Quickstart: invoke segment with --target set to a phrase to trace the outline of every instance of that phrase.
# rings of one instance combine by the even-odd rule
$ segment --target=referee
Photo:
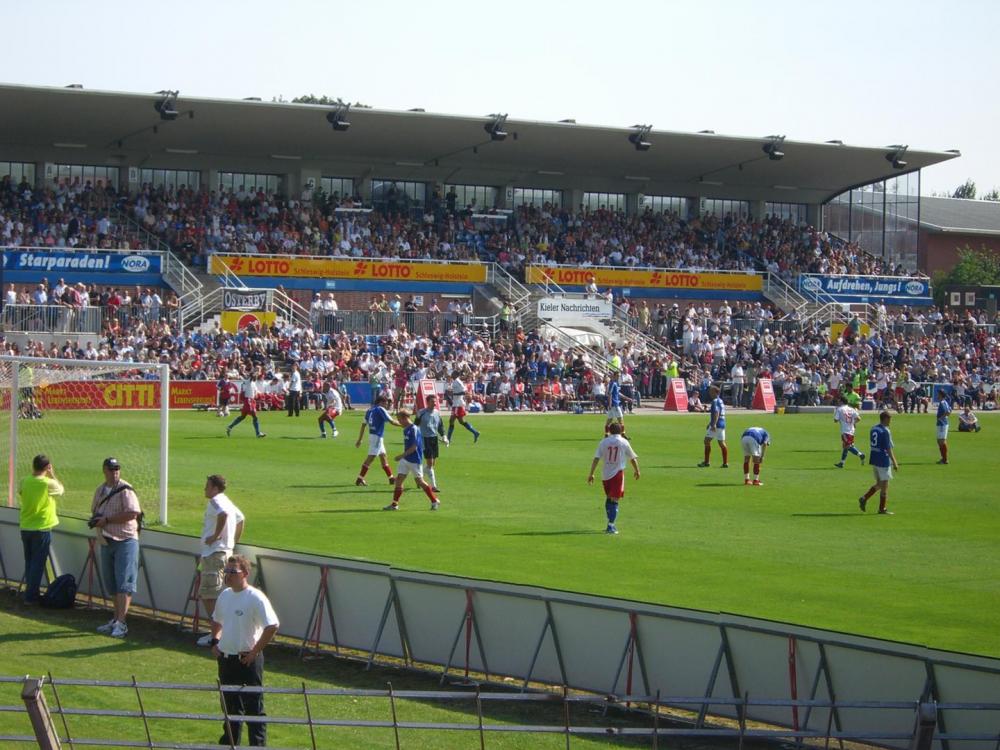
[[[434,466],[439,455],[439,439],[446,445],[450,444],[444,432],[443,421],[437,408],[437,395],[431,394],[426,398],[427,406],[419,412],[416,418],[416,424],[419,426],[424,446],[424,457],[428,472],[428,477],[432,490],[436,493],[440,491],[437,485]]]

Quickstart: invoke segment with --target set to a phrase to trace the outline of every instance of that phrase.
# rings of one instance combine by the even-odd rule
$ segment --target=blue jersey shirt
[[[373,406],[365,413],[365,421],[369,428],[371,434],[380,437],[384,436],[385,425],[391,420],[390,416],[386,410],[380,406]]]
[[[938,404],[936,424],[939,426],[944,426],[948,424],[948,417],[952,411],[952,407],[946,397],[942,396]]]
[[[409,450],[415,445],[417,450],[404,456],[406,461],[416,464],[420,464],[423,459],[423,439],[419,427],[415,424],[411,424],[403,429],[404,445],[404,453]]]
[[[608,390],[608,404],[612,407],[621,407],[620,386],[617,380],[612,380],[609,385]]]
[[[717,397],[711,401],[710,408],[710,420],[709,427],[711,428],[713,418],[715,421],[715,425],[717,429],[724,429],[726,425],[725,414],[725,405],[721,397]]]
[[[873,466],[885,468],[891,465],[889,451],[894,447],[889,429],[881,424],[872,427],[870,431],[870,446],[869,463]]]
[[[770,445],[770,437],[768,432],[762,428],[752,427],[744,431],[742,436],[751,438],[760,445]]]

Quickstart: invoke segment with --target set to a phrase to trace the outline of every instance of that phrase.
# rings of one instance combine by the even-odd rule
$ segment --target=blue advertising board
[[[886,305],[932,305],[930,280],[925,278],[801,274],[798,278],[798,290],[808,298],[823,302],[856,303],[876,303],[883,300]]]
[[[162,260],[160,254],[123,251],[106,251],[85,249],[75,250],[58,250],[15,248],[8,248],[3,250],[3,273],[6,283],[33,283],[47,277],[51,282],[58,278],[63,278],[68,281],[112,285],[161,285]]]

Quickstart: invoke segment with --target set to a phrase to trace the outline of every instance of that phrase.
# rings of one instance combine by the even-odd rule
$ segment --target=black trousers
[[[220,655],[218,659],[218,673],[220,682],[224,685],[262,686],[264,660],[263,654],[259,654],[249,666],[243,664],[238,655],[230,656]],[[223,694],[227,715],[265,716],[263,693],[224,691]],[[250,746],[266,746],[266,723],[248,722],[248,734]],[[240,744],[242,722],[236,721],[224,722],[223,733],[219,744],[229,744],[230,737],[226,729],[228,724],[234,746]]]
[[[287,408],[288,416],[299,416],[301,405],[301,392],[297,391],[289,391],[286,397]]]

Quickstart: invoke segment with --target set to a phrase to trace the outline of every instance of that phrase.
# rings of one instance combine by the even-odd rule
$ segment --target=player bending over
[[[725,428],[726,424],[725,405],[719,394],[720,390],[718,386],[713,385],[709,387],[710,409],[710,420],[704,440],[704,461],[698,464],[699,467],[710,467],[711,445],[713,439],[717,440],[722,454],[722,468],[728,468],[728,447],[726,441]]]
[[[889,428],[892,415],[887,411],[882,411],[879,416],[880,420],[879,424],[872,427],[870,433],[870,451],[869,462],[873,470],[875,482],[858,501],[860,510],[865,513],[867,500],[878,491],[880,495],[879,514],[893,515],[887,508],[887,499],[888,485],[893,476],[892,471],[900,469],[893,450],[894,446]]]
[[[616,521],[620,502],[624,495],[624,469],[627,463],[631,461],[636,481],[641,477],[636,454],[628,441],[622,435],[623,426],[616,422],[609,426],[610,435],[600,441],[591,465],[587,481],[592,485],[597,464],[603,460],[602,481],[606,498],[605,509],[608,523],[606,529],[606,534],[617,534]]]
[[[758,427],[751,427],[744,431],[741,438],[741,445],[743,452],[744,485],[763,486],[760,479],[761,465],[770,442],[770,435],[765,429]],[[750,464],[752,460],[753,466],[753,479],[751,483],[750,475]]]
[[[366,427],[369,431],[369,445],[368,454],[362,465],[358,476],[355,482],[356,486],[366,486],[367,482],[364,478],[373,460],[378,457],[390,484],[394,484],[393,475],[388,463],[384,443],[384,432],[386,424],[401,426],[387,411],[385,407],[389,402],[388,396],[380,393],[376,398],[373,406],[367,410],[355,445],[360,448]]]
[[[456,419],[464,427],[473,434],[474,439],[474,443],[478,441],[480,434],[465,418],[467,414],[465,400],[466,388],[463,382],[460,378],[460,373],[456,370],[453,374],[453,380],[449,387],[449,391],[452,398],[452,407],[447,435],[449,442],[452,438]]]
[[[394,482],[394,492],[392,502],[382,509],[393,511],[398,510],[405,480],[408,475],[412,475],[418,487],[423,490],[431,502],[430,510],[434,511],[439,508],[440,502],[431,486],[423,478],[422,462],[423,458],[423,441],[419,427],[412,422],[412,413],[407,409],[401,409],[396,414],[403,429],[404,447],[404,452],[396,457],[397,465],[397,472]]]
[[[861,418],[860,414],[855,408],[848,404],[847,400],[842,396],[840,400],[840,404],[835,411],[834,419],[840,426],[842,445],[842,454],[839,462],[834,465],[839,468],[843,468],[848,453],[858,456],[863,466],[865,459],[865,454],[859,451],[855,445],[855,429]]]
[[[321,438],[327,438],[327,433],[325,428],[328,422],[332,431],[332,437],[336,438],[339,433],[336,427],[335,422],[336,417],[342,413],[343,408],[343,404],[336,382],[330,379],[327,385],[327,389],[325,393],[325,408],[318,418],[318,423],[321,434]]]

